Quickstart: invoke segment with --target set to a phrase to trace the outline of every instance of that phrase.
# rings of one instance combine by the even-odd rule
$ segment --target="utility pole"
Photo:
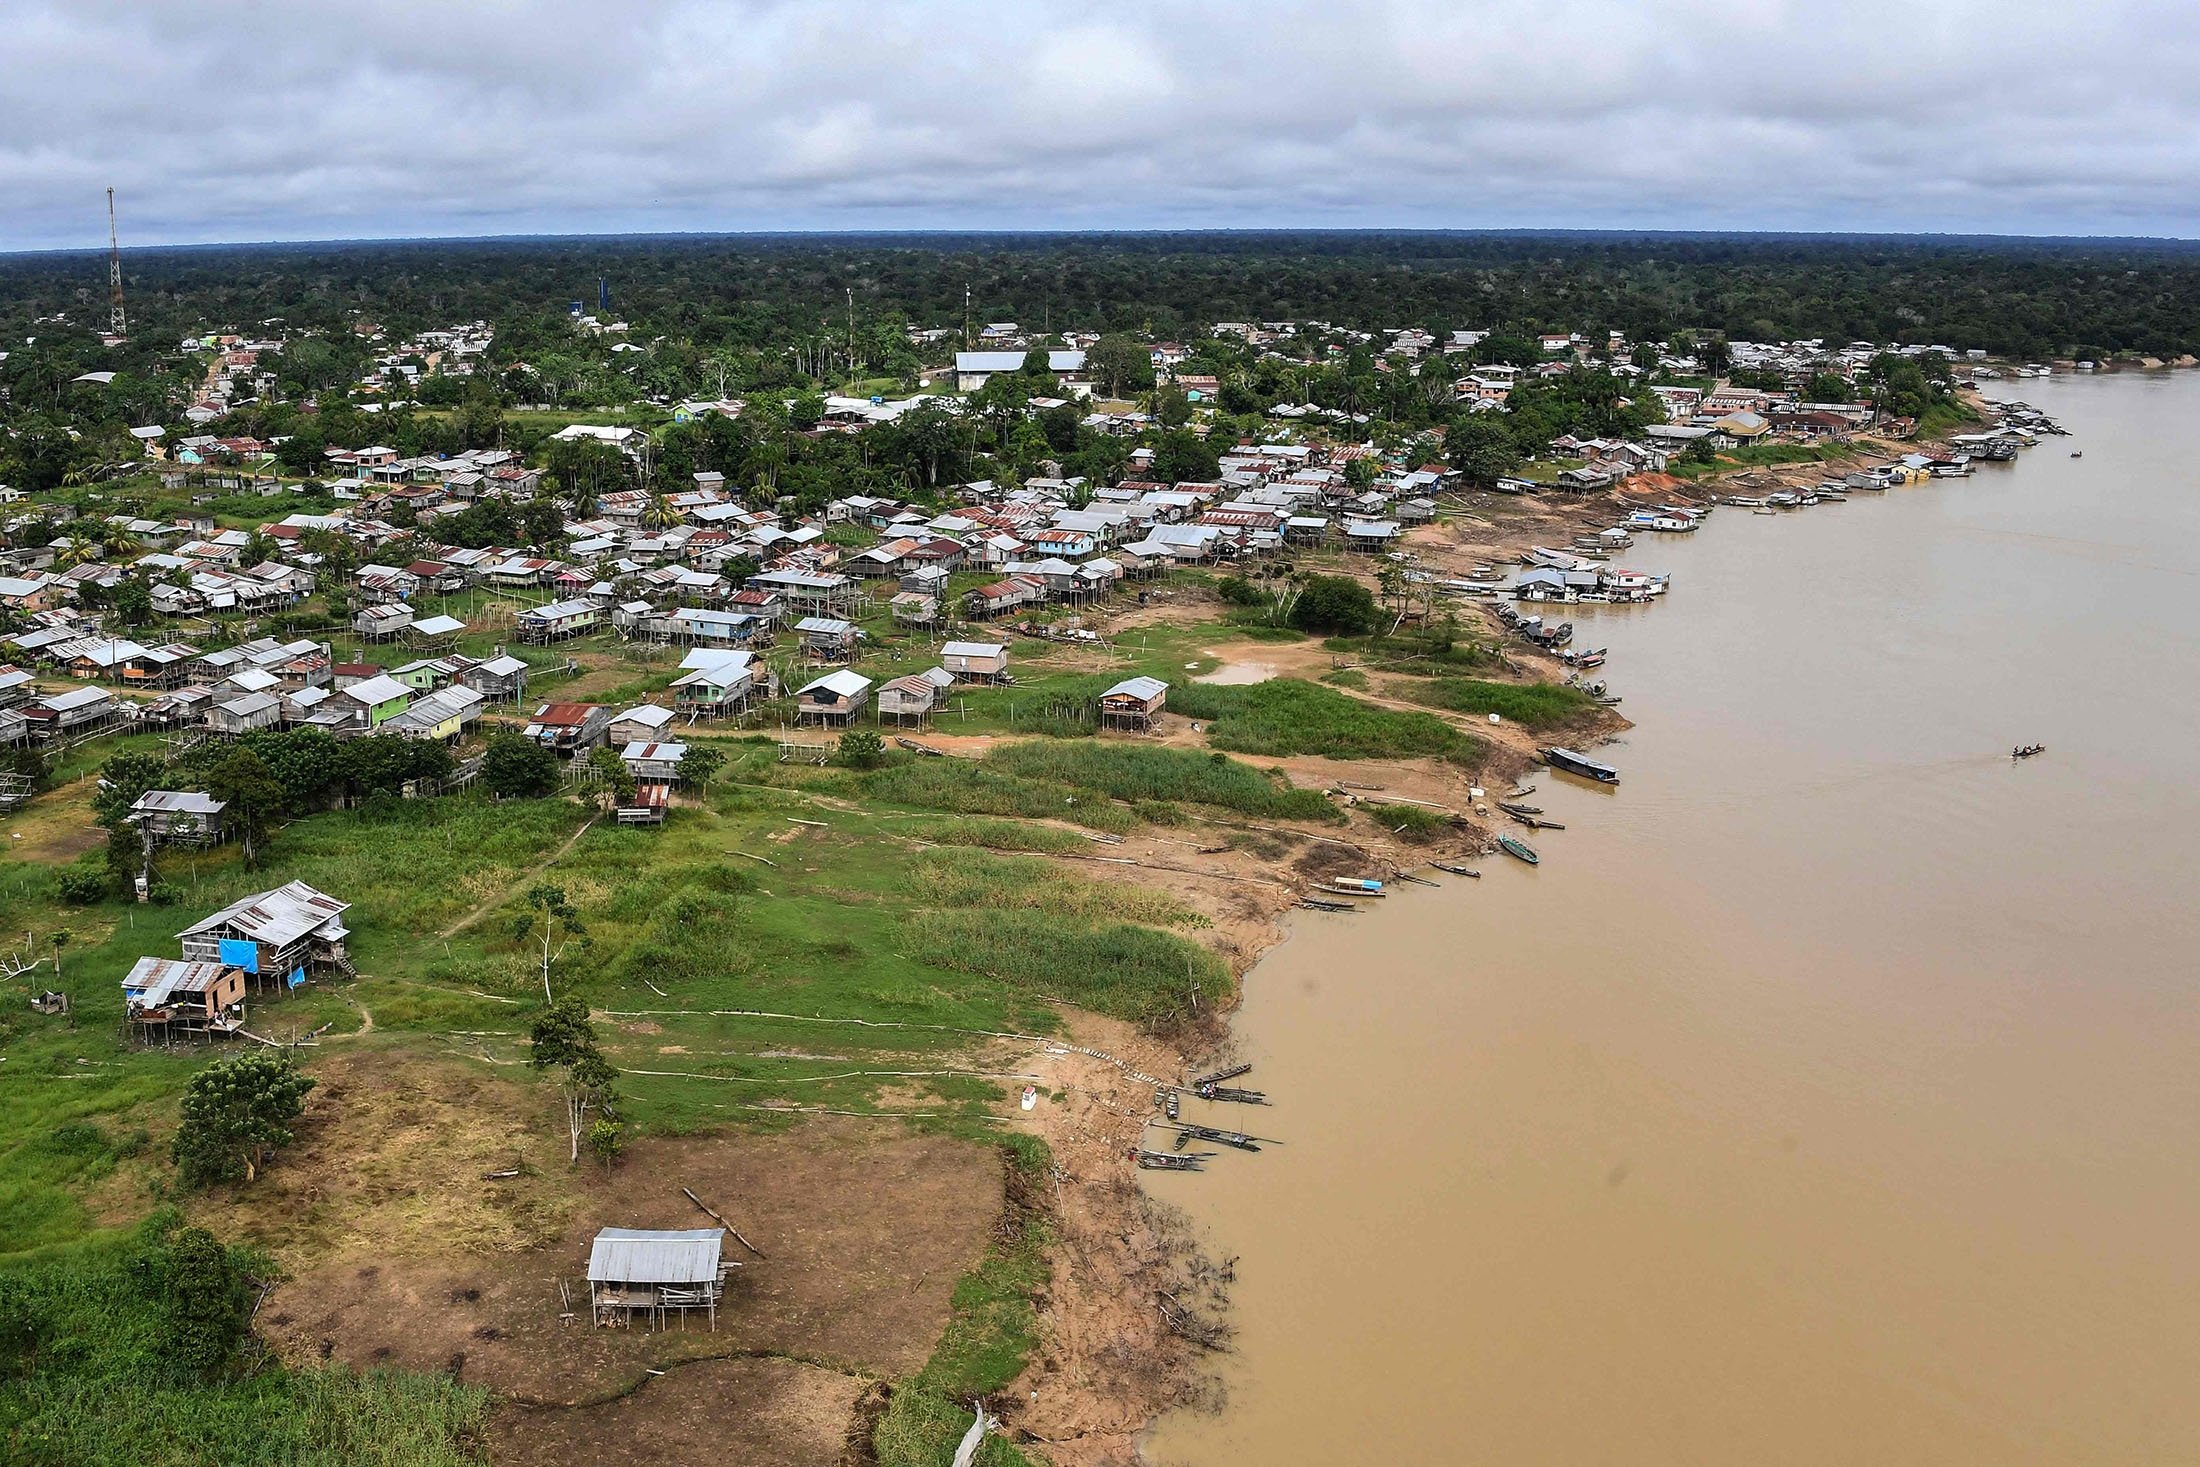
[[[110,186],[107,190],[110,224],[110,331],[115,337],[126,337],[127,331],[123,289],[123,282],[114,200],[114,189]]]
[[[854,316],[852,294],[852,287],[847,287],[846,291],[847,301],[848,331],[847,341],[849,382],[852,396],[856,375],[856,356]]]

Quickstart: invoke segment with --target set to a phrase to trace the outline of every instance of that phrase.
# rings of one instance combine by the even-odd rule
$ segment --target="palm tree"
[[[651,497],[640,518],[642,525],[647,528],[668,529],[681,524],[682,516],[666,494],[659,492]]]
[[[102,551],[109,557],[123,557],[134,555],[142,548],[141,543],[124,524],[108,520],[97,534]]]
[[[103,549],[100,538],[89,529],[79,523],[65,532],[64,543],[55,555],[55,565],[63,569],[102,559]]]

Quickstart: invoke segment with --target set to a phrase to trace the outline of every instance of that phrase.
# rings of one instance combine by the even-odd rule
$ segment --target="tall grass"
[[[1482,743],[1435,716],[1381,708],[1319,684],[1296,679],[1278,679],[1246,686],[1195,685],[1171,694],[1171,709],[1193,718],[1212,720],[1211,740],[1218,748],[1273,757],[1312,753],[1334,758],[1439,757],[1470,765],[1479,762],[1484,750]]]
[[[1159,926],[1189,925],[1202,919],[1175,897],[1142,885],[1088,880],[1041,860],[999,856],[980,851],[940,849],[923,853],[911,866],[912,893],[926,905],[1010,910],[1029,910],[1084,921],[1107,919]]]
[[[1171,933],[1121,922],[1090,923],[1030,910],[944,909],[918,912],[903,926],[908,956],[940,968],[981,974],[1041,997],[1056,998],[1104,1013],[1149,1024],[1164,1024],[1189,1013],[1195,1004],[1210,1008],[1228,998],[1232,982],[1228,968],[1215,954]]]
[[[1090,799],[1087,785],[1058,778],[1035,777],[998,756],[1004,749],[982,761],[914,758],[865,775],[858,783],[860,790],[874,800],[891,804],[978,815],[1059,818],[1103,832],[1123,834],[1137,823],[1131,812]]]
[[[1342,817],[1319,792],[1293,788],[1277,778],[1238,761],[1192,751],[1114,742],[1090,743],[1021,743],[994,748],[985,759],[986,767],[1019,777],[1087,790],[1124,801],[1179,802],[1214,806],[1254,815],[1290,819],[1335,820]],[[1216,689],[1229,694],[1243,689]]]
[[[912,833],[945,845],[1002,851],[1059,854],[1084,852],[1091,849],[1092,842],[1082,835],[1055,827],[1014,820],[973,818],[957,818],[926,826]]]
[[[488,1394],[446,1376],[325,1369],[293,1372],[274,1367],[205,1381],[179,1376],[165,1354],[156,1299],[131,1269],[152,1241],[150,1229],[104,1244],[88,1245],[0,1270],[0,1336],[18,1357],[0,1360],[0,1460],[45,1464],[146,1464],[150,1467],[292,1463],[311,1467],[475,1467]]]
[[[1550,683],[1505,683],[1466,678],[1436,678],[1400,686],[1398,692],[1407,699],[1456,712],[1483,715],[1493,713],[1533,730],[1555,729],[1579,721],[1598,710],[1595,701],[1580,690]]]

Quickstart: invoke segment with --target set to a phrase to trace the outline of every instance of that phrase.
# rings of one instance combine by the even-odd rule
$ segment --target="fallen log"
[[[704,1202],[691,1190],[683,1185],[681,1189],[684,1195],[699,1208],[716,1221],[761,1261],[767,1257],[721,1214]]]

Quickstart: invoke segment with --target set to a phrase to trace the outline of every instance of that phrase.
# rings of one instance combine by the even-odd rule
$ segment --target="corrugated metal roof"
[[[246,897],[185,929],[178,936],[191,936],[230,925],[247,937],[280,948],[338,918],[349,906],[296,880],[273,890]],[[331,936],[341,931],[340,926],[332,926]]]
[[[593,1282],[672,1284],[691,1284],[716,1281],[724,1233],[722,1229],[674,1230],[659,1231],[605,1227],[594,1239],[587,1278]]]

